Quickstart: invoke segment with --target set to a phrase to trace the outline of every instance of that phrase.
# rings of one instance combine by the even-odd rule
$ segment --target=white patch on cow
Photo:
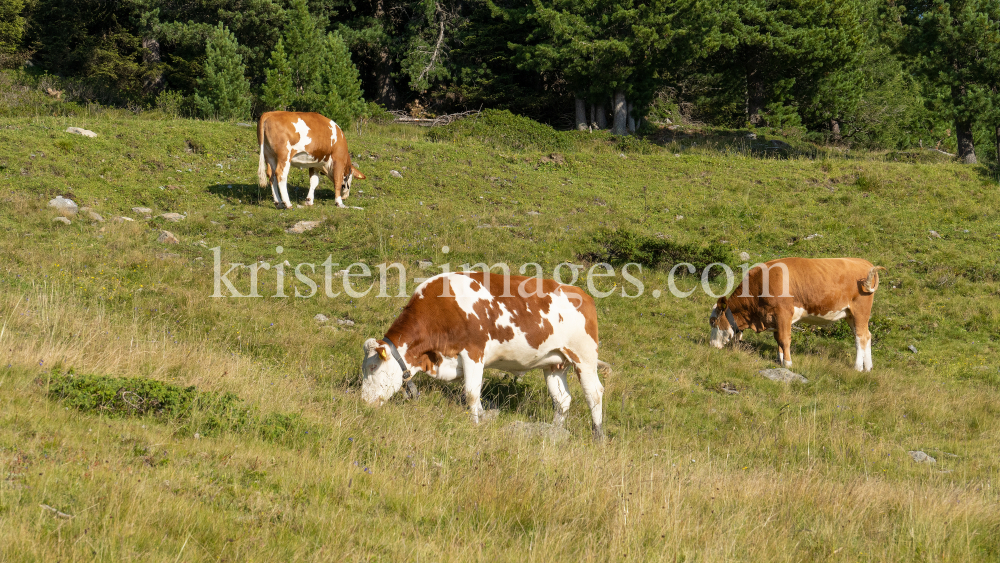
[[[481,301],[492,302],[494,297],[484,286],[469,276],[463,275],[458,275],[449,277],[450,290],[455,299],[458,306],[466,315],[479,317],[475,310],[475,304]],[[473,284],[478,285],[477,289],[473,289]]]
[[[822,326],[831,324],[846,317],[848,312],[847,306],[841,310],[828,312],[821,315],[811,315],[803,308],[795,306],[791,323],[794,324],[800,321],[807,324]]]
[[[445,381],[451,381],[464,376],[464,372],[461,360],[459,357],[443,357],[442,361],[437,367],[437,373],[435,374],[435,378]]]
[[[332,120],[330,120],[331,136],[331,148],[337,141],[337,124]]]
[[[727,320],[725,329],[720,329],[716,323],[712,323],[710,337],[710,345],[719,349],[723,348],[727,344],[728,344],[735,334],[734,329],[729,325]],[[710,321],[715,321],[722,313],[719,309],[717,304],[714,304],[710,316]]]

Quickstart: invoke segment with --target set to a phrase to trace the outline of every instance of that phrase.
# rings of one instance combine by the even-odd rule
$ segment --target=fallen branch
[[[71,519],[75,516],[60,511],[54,507],[44,504],[40,504],[40,507],[53,513],[57,518],[66,519]]]
[[[402,111],[397,110],[389,112],[395,116],[394,121],[398,123],[409,123],[427,127],[446,125],[467,117],[478,115],[480,111],[476,110],[444,115],[433,118],[419,118],[411,116]]]

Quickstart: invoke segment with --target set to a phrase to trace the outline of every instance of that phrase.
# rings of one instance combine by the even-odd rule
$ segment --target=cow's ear
[[[382,361],[387,361],[388,359],[388,355],[385,348],[383,347],[379,347],[377,351],[378,354]]]
[[[375,348],[378,347],[378,342],[373,338],[369,338],[364,342],[362,347],[366,357],[370,355]]]
[[[717,303],[720,312],[724,312],[727,308],[728,304],[727,303],[727,298],[724,296],[720,298],[719,299]]]

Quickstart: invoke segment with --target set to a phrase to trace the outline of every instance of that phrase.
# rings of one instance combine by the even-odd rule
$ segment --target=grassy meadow
[[[337,209],[325,178],[312,208],[274,210],[269,189],[257,188],[255,128],[79,107],[65,115],[7,116],[0,124],[0,476],[0,561],[342,561],[959,561],[1000,559],[1000,364],[1000,188],[988,170],[902,153],[795,152],[786,159],[732,142],[618,143],[601,134],[564,134],[555,146],[447,135],[410,127],[369,124],[346,131],[356,165],[366,174],[344,203],[364,209]],[[810,382],[790,385],[766,381],[757,371],[776,365],[773,337],[747,333],[748,347],[718,351],[707,346],[710,298],[700,289],[684,300],[669,294],[667,269],[642,269],[643,295],[616,276],[595,284],[615,294],[598,300],[602,356],[615,371],[603,379],[606,443],[594,443],[580,385],[574,381],[566,442],[513,438],[503,429],[514,421],[551,421],[552,406],[539,371],[520,380],[488,371],[484,395],[500,414],[475,428],[460,400],[460,386],[416,376],[423,397],[370,409],[359,400],[360,343],[383,334],[407,298],[364,296],[325,295],[321,263],[404,264],[408,282],[466,263],[539,263],[549,277],[557,264],[600,256],[607,231],[620,228],[683,245],[722,244],[737,265],[742,251],[759,261],[788,256],[858,256],[886,267],[873,309],[874,371],[854,372],[854,340],[847,327],[797,330],[792,337],[793,368]],[[120,416],[108,407],[81,408],[52,392],[57,378],[71,369],[81,375],[146,378],[207,393],[232,394],[257,413],[295,422],[287,433],[258,432],[254,422],[213,430],[195,420]],[[258,273],[260,298],[213,298],[213,247],[224,264],[268,262]],[[46,202],[59,194],[93,209],[104,223],[79,212],[65,226]],[[298,263],[314,263],[319,290],[311,299],[292,271]],[[309,184],[305,171],[290,177],[292,201],[301,204]],[[322,221],[311,231],[293,235],[285,230],[301,220]],[[229,276],[242,293],[251,283],[246,269]],[[277,297],[277,265],[285,261],[285,298]],[[97,139],[64,133],[68,125],[92,129]],[[163,229],[178,236],[177,246],[156,242]],[[915,463],[913,449],[932,455],[937,463]],[[399,278],[389,269],[388,293],[395,296]],[[700,280],[682,276],[680,289],[694,288]],[[170,212],[186,215],[179,223],[158,217]],[[372,281],[354,277],[358,291]]]

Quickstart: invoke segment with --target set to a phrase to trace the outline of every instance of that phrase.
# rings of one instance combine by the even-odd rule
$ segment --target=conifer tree
[[[355,118],[363,112],[365,107],[362,95],[360,77],[357,69],[351,60],[350,53],[340,34],[329,33],[324,41],[323,58],[319,74],[319,82],[317,90],[324,98],[321,113],[345,127],[349,126]]]
[[[286,11],[286,24],[283,36],[283,40],[286,51],[291,72],[292,83],[300,98],[304,97],[310,98],[310,91],[317,83],[322,62],[322,52],[323,38],[316,21],[309,12],[306,0],[291,0]]]
[[[287,110],[292,104],[295,98],[295,92],[292,80],[292,73],[284,47],[283,40],[280,38],[268,62],[268,67],[265,71],[265,81],[263,86],[261,99],[268,110]]]
[[[249,118],[251,108],[250,87],[245,75],[246,70],[235,36],[220,22],[213,35],[206,42],[206,60],[204,66],[204,76],[198,82],[198,91],[194,96],[195,105],[204,116],[230,120]]]
[[[0,0],[0,55],[14,53],[20,45],[24,31],[25,20],[21,15],[25,5],[24,0]]]

